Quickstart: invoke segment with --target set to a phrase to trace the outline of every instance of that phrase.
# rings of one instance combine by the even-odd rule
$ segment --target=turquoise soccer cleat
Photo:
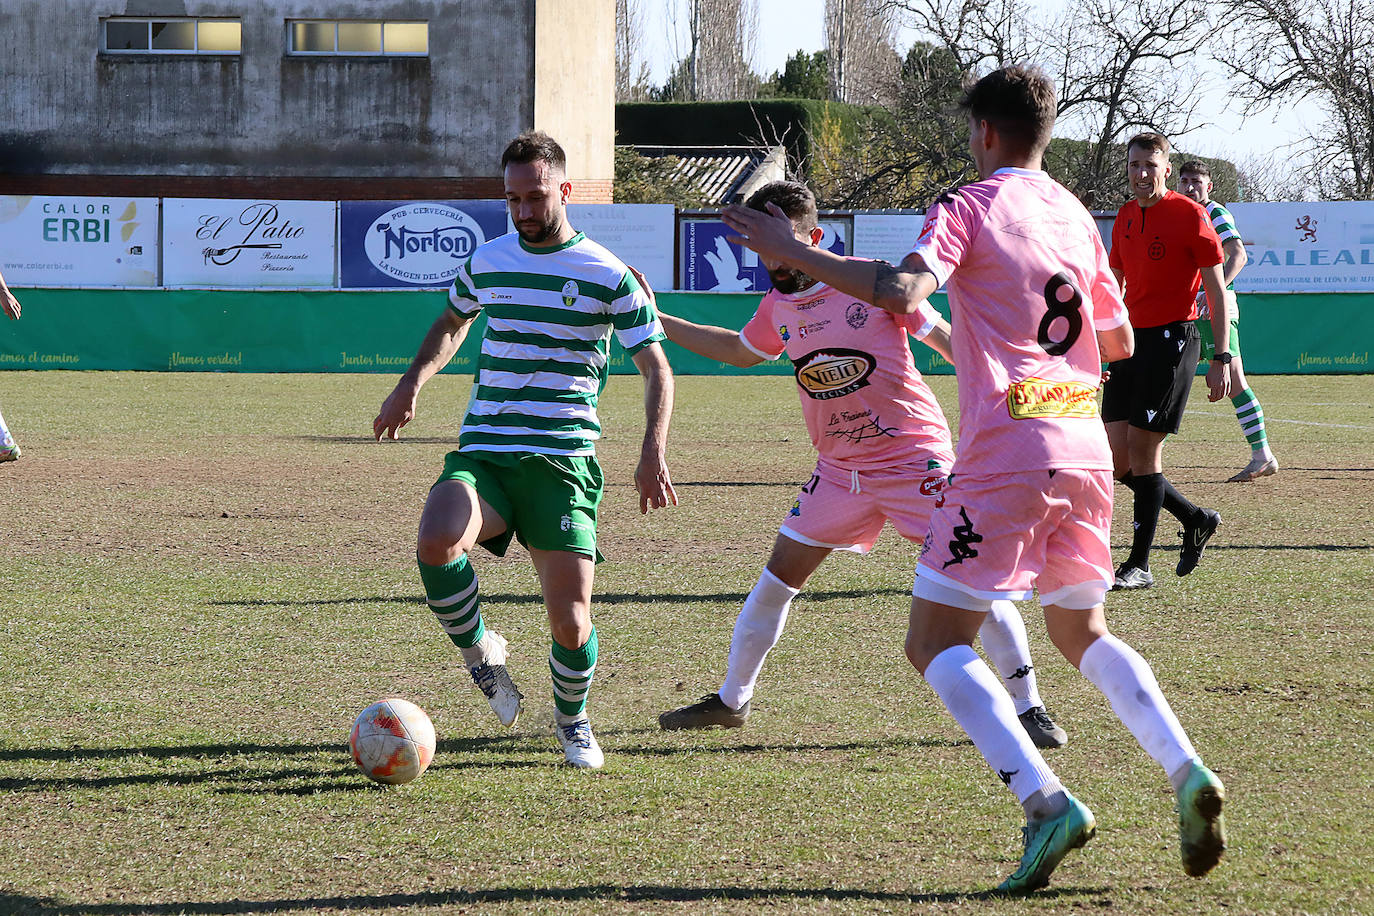
[[[1096,834],[1095,818],[1089,809],[1066,791],[1069,803],[1068,809],[1059,816],[1028,825],[1023,830],[1025,850],[1017,870],[998,887],[998,891],[1010,893],[1026,893],[1048,885],[1050,875],[1069,851],[1082,846]]]

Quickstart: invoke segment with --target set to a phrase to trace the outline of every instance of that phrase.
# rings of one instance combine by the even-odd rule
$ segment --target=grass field
[[[0,405],[25,450],[22,461],[0,467],[0,799],[0,912],[45,914],[934,912],[1171,914],[1374,913],[1374,376],[1256,378],[1283,472],[1253,485],[1222,484],[1248,457],[1229,406],[1208,405],[1199,387],[1184,432],[1165,453],[1174,483],[1225,519],[1196,574],[1173,577],[1174,528],[1162,521],[1154,591],[1111,596],[1108,620],[1147,657],[1195,744],[1228,784],[1231,849],[1213,876],[1197,881],[1181,873],[1169,785],[1092,687],[1052,651],[1037,612],[1026,612],[1043,693],[1071,740],[1047,759],[1098,816],[1099,837],[1063,863],[1048,890],[1018,901],[986,897],[1020,856],[1020,809],[901,654],[915,549],[888,532],[871,557],[835,556],[797,601],[784,639],[770,657],[747,729],[709,733],[660,733],[656,713],[718,688],[733,619],[812,460],[789,378],[681,378],[670,460],[683,505],[642,519],[629,481],[643,423],[638,379],[614,378],[604,399],[606,479],[596,613],[603,649],[589,708],[608,761],[599,774],[566,770],[549,731],[548,636],[533,574],[523,556],[476,556],[487,621],[512,641],[511,672],[530,699],[517,731],[502,731],[425,607],[413,562],[414,522],[466,403],[468,380],[439,376],[422,394],[422,414],[399,444],[369,441],[370,419],[394,380],[390,377],[0,372]],[[383,695],[406,696],[429,711],[440,737],[434,766],[420,781],[391,791],[365,782],[344,747],[353,715]],[[1130,517],[1123,501],[1113,542],[1124,548]],[[933,380],[953,420],[953,379]]]

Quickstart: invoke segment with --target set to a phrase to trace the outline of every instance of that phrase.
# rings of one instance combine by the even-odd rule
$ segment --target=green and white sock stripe
[[[451,563],[441,566],[433,566],[417,560],[428,603],[444,631],[457,647],[466,648],[476,645],[486,631],[480,613],[480,599],[476,576],[464,554]]]
[[[1267,445],[1264,414],[1260,403],[1248,387],[1231,399],[1236,415],[1248,442],[1254,451],[1259,451]]]
[[[577,650],[569,650],[553,640],[549,661],[552,679],[554,699],[558,712],[566,716],[574,716],[582,712],[585,707],[593,676],[598,652],[598,638],[594,627],[586,644]]]

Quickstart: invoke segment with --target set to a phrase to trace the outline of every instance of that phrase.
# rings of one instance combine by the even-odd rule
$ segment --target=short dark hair
[[[1199,160],[1188,160],[1181,165],[1179,169],[1179,175],[1188,174],[1203,178],[1211,178],[1210,168],[1207,164]]]
[[[1160,134],[1152,132],[1144,132],[1136,135],[1129,140],[1126,146],[1128,156],[1131,148],[1140,147],[1145,150],[1162,152],[1167,158],[1172,148],[1168,139]]]
[[[804,184],[794,181],[783,180],[769,183],[756,190],[748,199],[745,204],[748,208],[767,213],[767,203],[774,203],[799,229],[808,230],[818,225],[818,213],[816,199],[812,191]]]
[[[531,130],[520,134],[509,143],[501,157],[501,169],[512,163],[528,164],[543,161],[560,171],[566,172],[566,155],[562,147],[549,135],[541,131]]]
[[[1024,153],[1040,154],[1048,146],[1057,112],[1055,89],[1051,81],[1037,68],[1025,66],[1010,66],[991,72],[966,89],[958,107],[975,120],[986,120],[1015,148]]]

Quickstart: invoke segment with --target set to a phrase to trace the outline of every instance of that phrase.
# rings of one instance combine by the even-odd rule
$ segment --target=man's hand
[[[671,482],[670,476],[662,455],[645,450],[635,472],[635,487],[640,499],[641,514],[647,514],[650,508],[662,508],[669,505],[678,506],[678,498]]]
[[[0,283],[0,307],[9,318],[13,320],[19,319],[21,314],[21,305],[7,287]]]
[[[380,442],[384,435],[393,440],[397,440],[399,429],[412,420],[416,411],[416,403],[419,389],[403,379],[385,400],[378,415],[374,420],[373,427],[376,441]]]
[[[1212,360],[1206,375],[1206,381],[1209,388],[1208,401],[1213,402],[1219,401],[1229,396],[1231,392],[1230,376],[1229,367],[1218,360]]]
[[[738,235],[728,237],[728,241],[748,248],[772,261],[778,262],[788,267],[798,267],[787,258],[787,252],[806,248],[805,244],[795,237],[792,222],[776,204],[768,202],[766,213],[737,204],[728,206],[721,212],[722,221]]]
[[[652,304],[656,305],[656,296],[646,277],[638,269],[631,265],[626,265],[628,269],[635,278],[649,299]]]

